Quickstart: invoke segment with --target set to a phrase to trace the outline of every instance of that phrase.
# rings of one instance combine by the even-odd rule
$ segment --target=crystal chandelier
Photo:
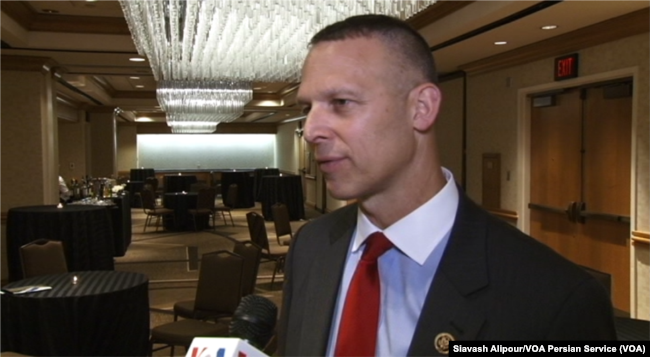
[[[157,97],[162,109],[167,113],[167,121],[173,133],[210,133],[215,131],[218,123],[232,121],[242,115],[244,107],[252,98],[252,83],[241,81],[237,82],[222,80],[198,80],[194,81],[170,80],[160,80],[158,84]]]
[[[161,82],[158,91],[158,99],[165,97],[171,102],[159,103],[168,114],[168,124],[174,128],[184,126],[179,121],[218,123],[224,113],[241,113],[246,102],[240,101],[240,88],[249,88],[251,82],[299,82],[301,63],[307,52],[307,42],[316,32],[325,26],[353,15],[373,13],[389,15],[405,19],[433,4],[435,0],[210,0],[120,0],[121,6],[139,54],[147,57],[156,80]],[[196,93],[183,95],[184,100],[174,99],[175,93],[186,93],[191,90]],[[220,110],[222,103],[230,103],[227,108]],[[164,108],[176,108],[171,113]],[[201,114],[194,109],[201,106]],[[207,115],[211,110],[214,115]],[[232,87],[237,87],[232,93]]]

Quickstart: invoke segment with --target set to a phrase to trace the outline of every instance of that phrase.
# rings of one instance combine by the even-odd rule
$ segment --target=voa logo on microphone
[[[213,356],[210,355],[208,347],[193,347],[191,351],[191,357],[213,357]],[[224,348],[219,348],[216,353],[215,357],[226,357],[226,349]],[[238,351],[238,357],[247,357],[247,354],[244,353],[240,351]]]

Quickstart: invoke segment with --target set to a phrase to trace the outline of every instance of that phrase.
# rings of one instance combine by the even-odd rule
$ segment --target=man
[[[479,208],[455,184],[452,174],[440,165],[434,127],[441,101],[432,56],[424,39],[402,21],[381,15],[354,16],[327,27],[313,37],[303,69],[298,99],[307,114],[304,130],[305,139],[314,147],[315,156],[332,197],[344,200],[356,199],[357,203],[340,209],[304,225],[295,238],[286,262],[284,297],[279,328],[279,354],[284,355],[362,355],[392,356],[445,354],[450,340],[616,340],[610,301],[603,287],[589,275],[545,246]],[[358,293],[355,270],[363,268],[360,260],[370,240],[365,239],[374,232],[382,232],[392,246],[377,259],[380,293],[377,322],[361,313],[375,298]],[[372,345],[367,351],[345,349],[349,342]],[[365,337],[367,329],[373,330],[369,340]]]

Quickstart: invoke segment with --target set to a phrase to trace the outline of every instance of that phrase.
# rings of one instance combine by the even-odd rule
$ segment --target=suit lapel
[[[316,255],[313,263],[310,268],[310,276],[315,277],[310,280],[304,293],[307,298],[306,305],[308,317],[303,323],[303,327],[300,351],[305,352],[304,355],[325,355],[331,327],[331,322],[334,311],[343,271],[348,249],[356,224],[356,204],[349,207],[342,208],[349,211],[344,218],[336,223],[328,235],[328,243],[320,254]],[[322,311],[309,310],[317,305]]]
[[[440,354],[440,349],[435,346],[442,336],[452,336],[456,340],[468,340],[475,339],[485,320],[484,306],[483,299],[471,298],[472,294],[488,286],[486,247],[486,242],[485,238],[486,226],[485,214],[459,190],[460,195],[458,211],[456,217],[446,249],[430,288],[412,340],[408,355],[431,355]]]

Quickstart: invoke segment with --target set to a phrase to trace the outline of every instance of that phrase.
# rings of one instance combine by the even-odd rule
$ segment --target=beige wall
[[[87,160],[86,155],[86,131],[85,112],[79,110],[76,121],[64,120],[59,119],[58,131],[59,153],[59,174],[69,183],[72,178],[79,180],[87,174],[86,164]]]
[[[525,168],[519,156],[520,149],[519,127],[525,119],[518,107],[519,91],[533,87],[554,86],[553,71],[553,57],[523,65],[473,76],[467,78],[468,113],[467,122],[467,167],[468,183],[467,190],[471,197],[480,202],[481,194],[481,155],[490,151],[501,153],[502,171],[515,173]],[[580,55],[580,76],[577,80],[587,77],[597,78],[613,72],[637,73],[635,84],[634,120],[633,137],[630,141],[633,146],[633,193],[632,201],[637,203],[632,208],[632,230],[648,232],[650,228],[649,190],[650,186],[649,114],[648,99],[650,95],[648,88],[649,37],[647,33],[578,51]],[[509,181],[502,177],[502,208],[522,213],[522,193],[525,183],[516,181],[517,175],[511,174]],[[632,260],[631,273],[632,281],[648,281],[650,277],[650,264],[648,260],[647,245],[636,244],[631,247]],[[647,283],[638,283],[633,289],[632,313],[641,318],[650,318],[648,303],[650,296]]]
[[[135,125],[125,124],[118,124],[117,129],[117,172],[123,171],[130,172],[130,169],[138,167],[137,164],[137,128]]]
[[[275,154],[277,166],[282,172],[289,172],[295,174],[299,174],[300,167],[299,158],[300,143],[299,140],[302,140],[295,134],[298,127],[298,122],[296,121],[283,124],[278,126],[276,137],[276,156]]]
[[[439,86],[442,93],[442,105],[437,119],[435,125],[438,145],[440,149],[440,158],[443,166],[451,170],[457,182],[462,182],[462,155],[463,151],[462,140],[463,119],[464,113],[463,102],[463,92],[464,88],[463,78],[458,78],[440,83]]]
[[[91,164],[89,170],[91,177],[115,177],[117,173],[117,169],[116,126],[116,122],[113,113],[89,113],[90,127],[90,135],[88,139],[88,143],[90,151],[90,160]]]

